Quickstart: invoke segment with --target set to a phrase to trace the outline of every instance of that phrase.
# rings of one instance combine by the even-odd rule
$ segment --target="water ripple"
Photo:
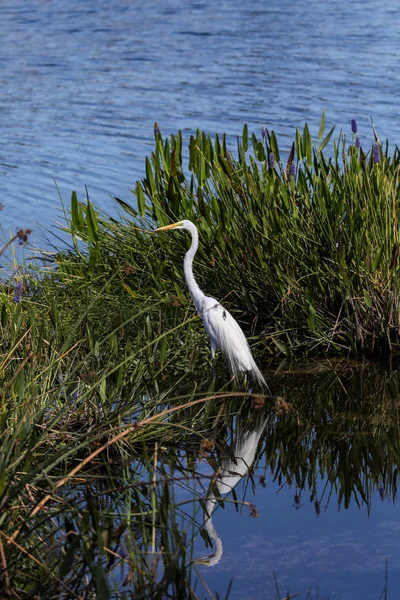
[[[397,93],[400,77],[396,56],[400,16],[395,0],[343,2],[334,0],[328,4],[312,0],[304,4],[288,0],[283,7],[257,0],[199,1],[171,0],[167,3],[144,3],[137,0],[71,0],[67,5],[61,0],[46,0],[28,5],[22,0],[10,0],[0,5],[0,48],[1,179],[4,201],[1,224],[14,230],[16,225],[33,226],[35,219],[48,225],[58,201],[54,176],[66,201],[74,188],[82,197],[87,184],[103,208],[111,210],[110,193],[127,198],[135,179],[143,175],[144,157],[152,151],[154,120],[158,121],[165,135],[183,129],[188,135],[199,126],[209,133],[226,132],[233,143],[244,122],[259,135],[262,122],[276,131],[288,149],[295,127],[309,121],[312,131],[317,131],[321,110],[327,110],[327,125],[336,124],[348,132],[350,119],[356,117],[365,146],[373,141],[370,123],[371,115],[382,139],[389,137],[394,145],[400,133]]]

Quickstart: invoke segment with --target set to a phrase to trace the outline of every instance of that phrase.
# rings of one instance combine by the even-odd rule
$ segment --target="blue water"
[[[317,133],[321,111],[326,110],[328,123],[350,132],[350,118],[356,118],[364,145],[372,143],[371,116],[381,137],[399,141],[398,96],[400,74],[397,64],[400,16],[395,0],[345,2],[344,0],[270,3],[259,0],[219,0],[172,0],[161,2],[140,2],[133,0],[44,0],[28,3],[23,0],[4,0],[0,6],[0,177],[4,210],[0,215],[3,228],[14,231],[17,226],[37,228],[37,221],[47,226],[58,214],[59,203],[54,177],[67,204],[73,188],[83,199],[86,185],[93,200],[107,210],[112,210],[111,194],[132,200],[129,190],[143,173],[144,157],[152,151],[153,121],[158,121],[165,135],[182,129],[188,137],[198,126],[210,133],[227,132],[233,140],[247,121],[251,130],[259,134],[262,123],[275,130],[287,148],[297,126],[309,121],[312,132]]]
[[[259,516],[253,519],[248,508],[244,507],[237,513],[232,504],[226,504],[224,511],[218,508],[212,521],[223,543],[223,553],[219,563],[211,567],[199,567],[211,591],[226,592],[231,578],[233,582],[229,600],[277,600],[275,573],[281,598],[298,593],[301,600],[305,600],[310,591],[310,599],[353,600],[379,600],[385,585],[385,567],[388,560],[388,599],[396,599],[400,585],[399,533],[400,523],[400,506],[386,499],[381,501],[378,495],[374,498],[370,515],[365,506],[359,509],[353,501],[349,509],[342,508],[338,511],[335,494],[328,505],[321,505],[321,514],[317,516],[309,494],[302,494],[300,508],[296,508],[294,501],[295,490],[286,486],[282,490],[267,477],[267,484],[265,489],[258,485],[254,495],[250,492],[248,480],[236,488],[238,499],[244,499],[255,503]],[[196,550],[198,556],[203,556],[210,552],[199,539]]]

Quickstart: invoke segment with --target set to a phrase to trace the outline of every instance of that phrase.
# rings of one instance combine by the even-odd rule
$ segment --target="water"
[[[212,499],[206,507],[212,522],[204,516],[204,524],[214,542],[214,552],[208,567],[200,567],[210,590],[226,590],[231,579],[233,583],[230,599],[277,598],[274,577],[275,572],[282,599],[289,592],[304,598],[311,589],[311,598],[379,600],[385,585],[386,560],[389,574],[388,598],[395,597],[400,584],[400,561],[398,555],[398,539],[400,508],[397,502],[398,475],[396,454],[398,445],[398,419],[389,415],[392,410],[397,412],[399,373],[370,365],[359,366],[344,362],[334,364],[316,362],[303,368],[283,366],[278,374],[270,373],[269,380],[275,393],[283,393],[291,411],[279,410],[276,419],[266,418],[262,410],[239,416],[233,428],[230,444],[236,463],[227,456],[223,457],[217,483],[221,497],[230,498],[222,511]],[[234,488],[238,501],[254,503],[259,517],[252,517],[251,507],[239,505],[236,511],[229,489]],[[198,538],[195,554],[200,557],[210,555],[202,540]],[[203,471],[213,473],[203,461]]]
[[[152,149],[154,120],[159,122],[164,135],[182,129],[188,137],[198,126],[211,134],[227,132],[233,141],[246,121],[251,131],[259,133],[262,123],[274,129],[287,147],[296,127],[307,120],[316,134],[321,112],[326,109],[328,122],[350,132],[350,118],[357,118],[362,139],[367,146],[373,141],[369,121],[371,115],[382,139],[389,137],[394,144],[399,139],[397,52],[400,14],[395,0],[322,3],[314,0],[304,3],[287,1],[278,5],[255,0],[190,1],[176,0],[160,3],[147,3],[129,0],[70,1],[44,0],[28,4],[22,0],[7,0],[0,5],[0,107],[1,123],[0,172],[4,210],[1,215],[2,227],[14,231],[17,226],[37,228],[37,222],[47,226],[58,214],[59,201],[53,179],[55,177],[66,204],[74,188],[83,199],[87,184],[91,198],[105,210],[112,210],[111,194],[132,201],[129,190],[144,171],[144,158]]]
[[[86,397],[87,384],[84,379],[69,398],[68,407],[57,406],[43,425],[57,421],[50,429],[51,448],[45,453],[47,439],[39,438],[36,446],[42,453],[23,462],[24,483],[12,476],[4,501],[3,524],[6,536],[15,535],[16,523],[27,523],[17,539],[37,553],[47,570],[35,570],[15,552],[9,554],[9,570],[29,574],[33,590],[45,598],[83,597],[96,570],[95,580],[110,587],[110,598],[165,597],[151,592],[157,587],[189,579],[193,586],[198,575],[196,598],[209,599],[208,589],[223,598],[231,580],[230,600],[283,599],[288,591],[302,600],[379,600],[396,598],[400,583],[398,486],[400,477],[399,365],[363,364],[347,361],[308,361],[302,364],[283,363],[265,373],[275,397],[261,402],[259,396],[251,400],[247,394],[220,394],[204,404],[202,384],[198,405],[186,403],[188,390],[193,391],[193,372],[176,384],[176,376],[160,382],[160,398],[146,398],[144,411],[127,385],[119,388],[121,396],[111,413],[105,402],[99,411],[95,397]],[[98,444],[115,436],[96,424],[96,420],[133,423],[147,415],[158,420],[138,428],[132,437],[126,436],[121,447],[111,443],[104,453]],[[50,593],[56,583],[48,574],[55,573],[76,596]],[[75,452],[72,470],[59,465],[60,452]],[[39,495],[43,471],[54,484],[53,491]],[[180,401],[186,406],[164,420],[162,409]],[[206,365],[198,368],[195,381],[207,381]],[[386,564],[388,571],[387,595],[382,595],[386,582]],[[15,464],[14,454],[10,453],[10,470]],[[39,459],[46,471],[34,467]],[[6,451],[11,439],[3,436]],[[279,595],[275,591],[274,573],[279,587]],[[41,503],[41,512],[32,514]],[[173,593],[171,597],[190,597]]]
[[[294,593],[300,600],[375,600],[396,598],[400,583],[398,486],[400,477],[399,412],[400,369],[398,365],[364,364],[347,361],[308,361],[300,364],[283,363],[266,374],[276,400],[267,399],[264,406],[242,397],[214,399],[202,414],[201,424],[191,430],[191,418],[196,419],[197,407],[187,411],[185,422],[180,414],[172,424],[178,428],[183,425],[182,436],[170,446],[168,429],[156,429],[158,471],[152,471],[155,456],[150,431],[146,437],[146,448],[141,457],[135,450],[131,477],[124,479],[122,466],[113,466],[112,479],[90,477],[93,503],[97,503],[98,522],[114,530],[127,520],[130,506],[130,524],[116,540],[113,549],[117,556],[126,556],[134,531],[138,555],[153,548],[149,528],[143,527],[142,518],[147,515],[147,524],[152,522],[150,506],[158,506],[154,537],[156,553],[172,547],[172,540],[184,538],[188,550],[183,565],[194,561],[198,580],[197,598],[210,598],[207,589],[223,598],[231,581],[230,600],[281,599]],[[78,494],[79,482],[73,486],[74,500],[64,510],[85,539],[92,534],[88,529],[93,509],[87,507],[87,486]],[[122,590],[129,566],[118,563],[107,565],[107,576],[117,590]],[[169,569],[167,560],[158,562],[157,580],[161,581]],[[78,548],[75,559],[84,563],[82,552]],[[65,537],[65,524],[61,521],[59,536]],[[212,547],[205,546],[208,534]],[[153,488],[148,484],[155,481],[159,487]],[[129,495],[120,494],[131,486]]]

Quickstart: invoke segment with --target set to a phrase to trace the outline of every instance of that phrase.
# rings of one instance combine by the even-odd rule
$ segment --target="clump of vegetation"
[[[156,127],[154,152],[146,161],[146,176],[135,185],[136,203],[115,199],[123,211],[118,221],[101,214],[90,202],[82,203],[73,195],[66,227],[73,241],[71,252],[58,254],[58,277],[72,301],[87,305],[89,297],[101,294],[103,308],[113,307],[109,315],[95,303],[99,319],[95,326],[110,332],[122,318],[115,309],[115,295],[122,311],[140,312],[146,304],[165,303],[161,314],[174,326],[178,325],[192,309],[183,279],[182,258],[191,241],[184,235],[154,237],[151,233],[155,227],[186,218],[195,222],[200,232],[200,246],[195,263],[200,285],[210,294],[224,301],[244,325],[264,359],[277,354],[289,355],[310,353],[368,354],[397,351],[399,347],[399,235],[398,220],[400,155],[397,148],[389,156],[388,143],[383,147],[375,131],[375,142],[369,152],[364,151],[357,135],[348,141],[343,133],[333,140],[333,127],[326,136],[322,117],[318,140],[314,143],[306,123],[302,132],[298,130],[287,161],[283,161],[275,134],[263,129],[263,138],[249,137],[246,125],[238,142],[237,158],[227,147],[226,137],[212,139],[199,131],[189,141],[188,169],[184,165],[181,134],[164,139]],[[202,336],[200,324],[197,320],[195,336]],[[110,276],[117,278],[107,287]]]
[[[307,125],[298,131],[287,160],[283,162],[275,134],[264,129],[262,139],[250,138],[245,125],[236,158],[227,147],[226,137],[212,139],[199,131],[189,142],[188,169],[184,165],[181,134],[164,139],[156,127],[154,153],[146,159],[145,176],[133,189],[137,200],[132,204],[116,198],[121,211],[119,220],[106,216],[88,200],[81,203],[73,192],[69,211],[65,211],[65,230],[70,237],[70,248],[41,255],[47,268],[20,270],[25,288],[18,318],[24,323],[28,315],[34,331],[39,313],[43,330],[65,348],[79,340],[80,355],[96,353],[98,363],[118,357],[159,337],[151,352],[159,351],[158,364],[163,366],[173,347],[180,359],[173,361],[174,369],[183,375],[198,353],[207,361],[207,341],[186,290],[181,258],[191,242],[185,234],[153,236],[154,228],[185,218],[195,221],[200,233],[200,245],[194,265],[202,289],[225,302],[247,331],[252,344],[265,360],[270,356],[319,353],[368,354],[397,351],[399,347],[399,236],[398,219],[400,154],[396,146],[393,155],[377,141],[366,154],[357,135],[348,142],[343,132],[334,141],[332,128],[325,137],[323,118],[317,142],[313,142]],[[2,297],[2,338],[9,345],[16,330],[11,324],[16,313],[12,300],[13,291],[9,285]],[[96,370],[98,365],[85,365],[85,369]],[[163,335],[176,327],[176,334]]]
[[[11,246],[5,243],[0,252],[5,274],[0,291],[0,579],[4,589],[18,597],[80,597],[93,591],[100,597],[194,597],[195,580],[190,555],[195,534],[200,530],[207,545],[212,544],[197,515],[209,485],[196,470],[196,460],[207,458],[218,472],[238,412],[264,411],[267,421],[270,467],[275,475],[304,486],[319,464],[329,479],[349,449],[341,433],[350,426],[325,413],[320,402],[307,408],[312,414],[302,415],[301,401],[284,399],[275,405],[271,399],[249,394],[247,389],[231,391],[221,360],[217,380],[210,381],[210,358],[207,336],[188,296],[183,277],[182,258],[191,241],[184,235],[153,235],[153,228],[186,218],[196,222],[201,242],[194,265],[202,288],[225,303],[245,329],[255,353],[265,360],[275,356],[318,353],[353,354],[399,350],[398,179],[400,159],[397,147],[391,157],[377,138],[370,152],[364,151],[354,134],[349,144],[342,133],[333,141],[333,129],[325,136],[323,118],[317,142],[313,142],[307,124],[297,137],[284,163],[275,134],[264,129],[260,140],[244,127],[235,159],[224,136],[212,139],[199,131],[190,140],[186,166],[181,134],[164,139],[156,128],[154,153],[146,160],[145,177],[134,187],[134,203],[115,198],[120,211],[118,220],[102,213],[88,198],[81,202],[73,192],[69,211],[64,209],[67,246],[44,250],[25,264],[7,263]],[[187,503],[193,507],[192,534],[184,536],[188,516],[173,496],[178,481],[189,488],[194,480],[204,486]],[[376,408],[377,424],[396,424],[395,409],[384,401]],[[339,499],[347,504],[355,487],[364,502],[358,471],[352,484],[340,482]],[[286,447],[288,425],[293,429],[293,441],[309,437],[311,446]],[[330,426],[340,425],[340,443],[332,440]],[[285,456],[300,456],[301,466],[285,463]],[[326,437],[311,438],[320,425]],[[21,230],[15,240],[24,242],[28,232]],[[370,421],[362,414],[362,436]],[[383,465],[373,484],[385,476]]]
[[[376,140],[369,153],[364,152],[358,136],[353,136],[349,143],[343,133],[332,143],[333,128],[324,138],[324,118],[322,118],[318,141],[313,143],[307,124],[302,131],[298,130],[287,161],[283,162],[275,134],[265,130],[262,141],[253,135],[250,142],[246,125],[238,145],[237,159],[228,150],[225,137],[213,140],[199,131],[189,142],[189,178],[185,176],[182,164],[181,135],[163,141],[160,133],[156,133],[156,148],[151,160],[146,161],[146,178],[136,186],[139,213],[162,225],[185,217],[196,221],[202,241],[197,270],[203,274],[205,287],[218,297],[231,299],[252,326],[264,354],[280,352],[284,354],[326,352],[358,354],[397,350],[399,346],[399,230],[398,226],[400,154],[397,147],[391,157],[374,130]],[[165,269],[166,279],[177,279],[176,252],[174,247]],[[168,254],[169,240],[163,244],[163,253]],[[329,142],[332,148],[327,155],[323,152]]]

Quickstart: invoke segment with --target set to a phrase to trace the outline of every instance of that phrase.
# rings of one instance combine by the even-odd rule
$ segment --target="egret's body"
[[[184,229],[190,232],[192,236],[192,243],[184,259],[184,269],[185,279],[197,310],[202,319],[206,332],[210,338],[213,367],[216,348],[220,349],[227,360],[228,366],[233,375],[250,373],[256,382],[265,386],[267,385],[260,371],[255,362],[246,338],[240,326],[232,316],[216,299],[206,296],[199,287],[194,277],[193,270],[193,260],[198,247],[198,234],[196,226],[190,221],[184,220],[178,223],[159,228],[155,231],[170,229]]]

